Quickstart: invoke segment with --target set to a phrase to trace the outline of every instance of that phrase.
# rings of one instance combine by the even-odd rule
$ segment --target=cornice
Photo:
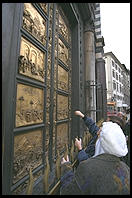
[[[77,3],[78,8],[80,12],[83,22],[84,20],[85,27],[84,31],[90,31],[95,32],[95,28],[94,23],[95,17],[94,12],[95,8],[94,3]]]
[[[94,13],[95,7],[92,5],[95,3],[77,3],[79,11],[80,11],[83,21],[87,21],[92,20],[94,23]]]

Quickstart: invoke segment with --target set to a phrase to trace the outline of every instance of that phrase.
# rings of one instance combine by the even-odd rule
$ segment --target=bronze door
[[[41,175],[45,164],[45,157],[48,156],[51,169],[58,150],[60,154],[64,154],[65,146],[70,144],[71,122],[71,43],[71,32],[68,21],[64,13],[56,4],[36,3],[24,3],[22,20],[20,32],[19,52],[16,79],[16,92],[15,115],[13,146],[12,184],[12,188],[13,194],[21,193],[25,188],[27,184],[27,177],[30,169],[33,171],[35,180]]]

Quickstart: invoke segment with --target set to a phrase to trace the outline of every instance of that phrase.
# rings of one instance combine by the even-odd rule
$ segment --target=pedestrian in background
[[[126,111],[126,121],[127,123],[130,119],[130,109],[129,107]]]
[[[107,121],[111,121],[118,124],[121,128],[124,132],[124,130],[126,122],[124,121],[125,120],[120,117],[116,116],[111,116],[111,115],[107,117]]]
[[[118,112],[117,115],[119,117],[125,122],[126,122],[126,117],[124,113],[122,112]]]

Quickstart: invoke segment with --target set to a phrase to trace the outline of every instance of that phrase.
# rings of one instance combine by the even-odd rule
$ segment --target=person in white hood
[[[82,146],[81,138],[78,140],[79,139],[75,138],[75,145],[78,149],[78,154],[77,158],[79,163],[84,160],[102,153],[109,153],[114,154],[122,159],[127,153],[128,152],[127,147],[126,140],[125,136],[123,132],[123,126],[124,126],[119,118],[117,119],[116,117],[112,118],[111,117],[107,119],[107,122],[104,122],[101,128],[99,128],[93,120],[89,117],[85,115],[79,111],[75,111],[75,115],[79,116],[83,119],[86,126],[88,127],[89,131],[93,137],[92,138],[86,148],[84,149]],[[123,140],[124,142],[125,151],[123,147],[123,151],[121,154],[121,147],[119,150],[119,145],[122,146],[123,144],[124,143],[120,144]],[[118,154],[117,151],[117,147],[118,149]],[[109,145],[108,143],[109,140]],[[120,155],[119,153],[120,150]],[[105,143],[104,141],[105,139]]]
[[[93,156],[81,161],[80,162],[75,172],[73,172],[71,164],[68,155],[66,159],[62,157],[61,166],[61,182],[60,195],[130,195],[130,169],[127,164],[120,160],[120,156],[121,157],[125,156],[128,152],[125,136],[120,126],[118,124],[108,121],[110,122],[104,122],[103,125],[98,132],[98,136],[97,140],[95,144],[95,152]],[[80,140],[75,142],[80,145]]]
[[[118,124],[108,121],[110,122],[104,122],[102,128],[100,130],[100,134],[96,142],[95,147],[95,153],[93,157],[94,157],[98,155],[103,153],[107,153],[112,154],[118,157],[121,157],[126,156],[126,155],[128,152],[126,140],[126,138],[120,126]]]

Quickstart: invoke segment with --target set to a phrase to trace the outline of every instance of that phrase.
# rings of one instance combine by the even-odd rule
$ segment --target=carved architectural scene
[[[17,92],[16,109],[16,127],[18,127],[33,124],[39,123],[43,122],[43,113],[44,109],[43,105],[44,101],[44,93],[42,89],[36,88],[34,87],[21,84],[17,84]]]
[[[70,126],[70,120],[71,114],[70,116],[71,100],[71,51],[71,34],[68,23],[65,23],[67,19],[62,10],[60,11],[58,8],[56,15],[57,19],[56,20],[58,23],[55,25],[58,27],[58,31],[56,43],[57,47],[56,46],[57,52],[57,59],[59,60],[56,71],[57,73],[57,81],[56,87],[58,91],[59,88],[59,93],[56,93],[56,102],[57,108],[56,115],[57,121],[62,121],[62,124],[57,124],[56,127],[56,136],[57,134],[56,141],[56,145],[57,151],[61,152],[65,150],[65,146],[69,144],[69,138],[70,130],[69,132]],[[63,121],[67,119],[67,123]],[[63,92],[65,92],[68,94],[63,94]]]
[[[59,32],[65,40],[69,43],[71,42],[71,39],[68,28],[61,15],[59,13]]]
[[[38,131],[34,131],[30,132],[20,135],[15,136],[14,139],[14,153],[13,172],[13,183],[15,183],[29,173],[29,168],[35,169],[37,167],[42,164],[42,131],[40,130],[36,130]]]
[[[68,118],[68,109],[69,111],[68,104],[68,96],[65,96],[58,94],[57,101],[57,109],[58,107],[57,118],[58,120],[62,120]]]
[[[64,64],[68,66],[69,60],[68,48],[66,46],[62,41],[61,39],[58,39],[58,57]]]
[[[43,44],[45,45],[46,43],[46,20],[42,17],[31,3],[24,3],[24,8],[23,19],[23,23],[22,27],[28,31],[30,33]],[[41,7],[45,9],[45,5],[41,4]]]
[[[62,123],[64,124],[59,124],[57,127],[57,149],[60,153],[61,152],[65,149],[65,147],[68,142],[68,123]]]
[[[47,14],[48,10],[48,4],[46,3],[38,3],[45,13]]]
[[[44,73],[45,57],[45,53],[40,50],[37,48],[32,44],[28,41],[22,37],[21,40],[20,55],[18,61],[18,67],[19,73],[35,79],[40,81],[44,82]]]
[[[63,90],[68,91],[68,72],[59,65],[58,66],[58,88]]]

